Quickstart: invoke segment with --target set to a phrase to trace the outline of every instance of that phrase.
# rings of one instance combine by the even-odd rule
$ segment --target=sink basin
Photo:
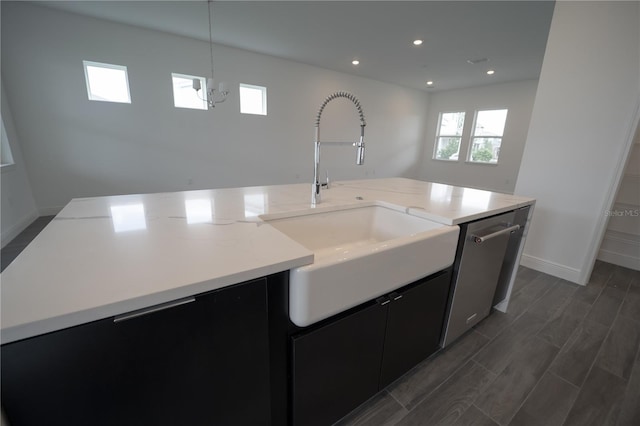
[[[458,226],[448,226],[408,214],[400,207],[395,208],[378,205],[371,205],[331,211],[312,212],[290,217],[269,219],[263,216],[264,221],[307,248],[314,253],[314,263],[290,270],[289,295],[290,318],[294,324],[304,327],[453,265],[459,230]]]

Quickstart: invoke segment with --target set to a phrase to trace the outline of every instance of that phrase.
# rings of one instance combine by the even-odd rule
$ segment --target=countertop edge
[[[13,325],[0,330],[0,344],[6,344],[119,315],[179,299],[193,296],[299,267],[313,262],[313,253],[300,247],[274,263],[265,262],[245,269],[239,269],[202,281],[184,284],[171,288],[101,305],[88,305],[83,309],[44,318],[34,315],[32,321]],[[429,211],[427,205],[408,206],[417,187],[419,194],[423,184],[432,185],[432,183],[403,178],[379,179],[384,187],[378,188],[375,180],[336,182],[336,188],[346,188],[348,197],[343,197],[327,203],[327,207],[331,209],[370,204],[379,205],[389,204],[410,214],[445,225],[453,226],[524,207],[535,205],[535,199],[517,195],[494,193],[505,196],[493,207],[466,215],[456,210],[444,211],[440,214]],[[402,203],[393,203],[387,194],[400,193],[404,198]],[[372,191],[370,198],[352,197],[361,194],[360,186],[365,190]],[[292,211],[297,211],[303,204],[295,204]],[[158,194],[158,197],[170,196],[170,194]],[[280,211],[276,209],[275,216],[282,215]],[[232,188],[224,191],[233,191],[241,188]],[[283,233],[279,237],[289,239]],[[287,185],[277,185],[276,187],[287,187]],[[445,185],[448,188],[462,188]],[[105,199],[109,197],[98,197],[95,199]],[[92,198],[79,200],[92,201]],[[406,184],[407,190],[403,192]]]
[[[294,259],[267,265],[202,282],[186,285],[169,290],[109,304],[56,317],[39,320],[2,329],[0,336],[0,344],[7,344],[81,325],[109,318],[126,313],[173,301],[179,299],[205,293],[267,276],[314,262],[312,253]]]

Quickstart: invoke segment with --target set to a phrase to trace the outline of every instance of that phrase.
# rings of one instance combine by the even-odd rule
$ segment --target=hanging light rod
[[[219,83],[218,88],[215,87],[214,72],[213,47],[212,32],[212,26],[213,22],[212,17],[212,0],[207,0],[209,31],[209,40],[211,73],[211,77],[207,79],[206,86],[206,93],[207,91],[206,99],[209,109],[214,109],[216,104],[224,102],[229,94],[229,92],[224,82]],[[193,88],[197,93],[201,88],[201,84],[199,79],[193,79]]]

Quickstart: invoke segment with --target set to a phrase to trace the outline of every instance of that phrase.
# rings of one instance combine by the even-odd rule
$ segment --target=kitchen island
[[[310,203],[310,185],[302,184],[73,199],[2,274],[2,344],[38,341],[37,336],[55,336],[56,332],[79,329],[84,325],[133,318],[142,310],[180,301],[180,310],[188,311],[192,296],[226,290],[259,288],[242,296],[229,293],[229,301],[262,297],[263,314],[253,324],[272,320],[277,311],[270,304],[286,285],[286,271],[314,262],[313,253],[266,223],[262,219],[292,214],[385,203],[400,207],[410,214],[446,225],[453,226],[534,204],[533,199],[401,178],[337,182],[323,192],[323,202],[313,207]],[[271,351],[271,374],[263,374],[264,387],[271,387],[271,392],[282,392],[286,377],[275,378],[273,374],[285,374],[268,342],[277,332],[269,322],[270,329],[258,337],[263,351]],[[275,282],[280,291],[270,292],[269,282]],[[248,287],[239,288],[238,283],[250,283]]]

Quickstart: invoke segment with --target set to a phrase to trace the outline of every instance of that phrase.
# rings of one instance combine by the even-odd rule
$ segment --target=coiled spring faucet
[[[353,94],[346,92],[340,91],[332,94],[326,98],[320,107],[316,118],[315,125],[314,158],[315,156],[314,177],[314,181],[312,185],[312,197],[311,204],[315,205],[321,202],[321,189],[322,185],[319,181],[320,144],[335,145],[351,145],[357,147],[356,160],[356,164],[360,165],[364,164],[365,151],[364,138],[364,130],[366,123],[363,111],[359,101]],[[360,118],[360,137],[358,142],[320,142],[320,121],[323,110],[330,101],[341,97],[352,101],[356,107]],[[327,183],[328,186],[328,178]]]

